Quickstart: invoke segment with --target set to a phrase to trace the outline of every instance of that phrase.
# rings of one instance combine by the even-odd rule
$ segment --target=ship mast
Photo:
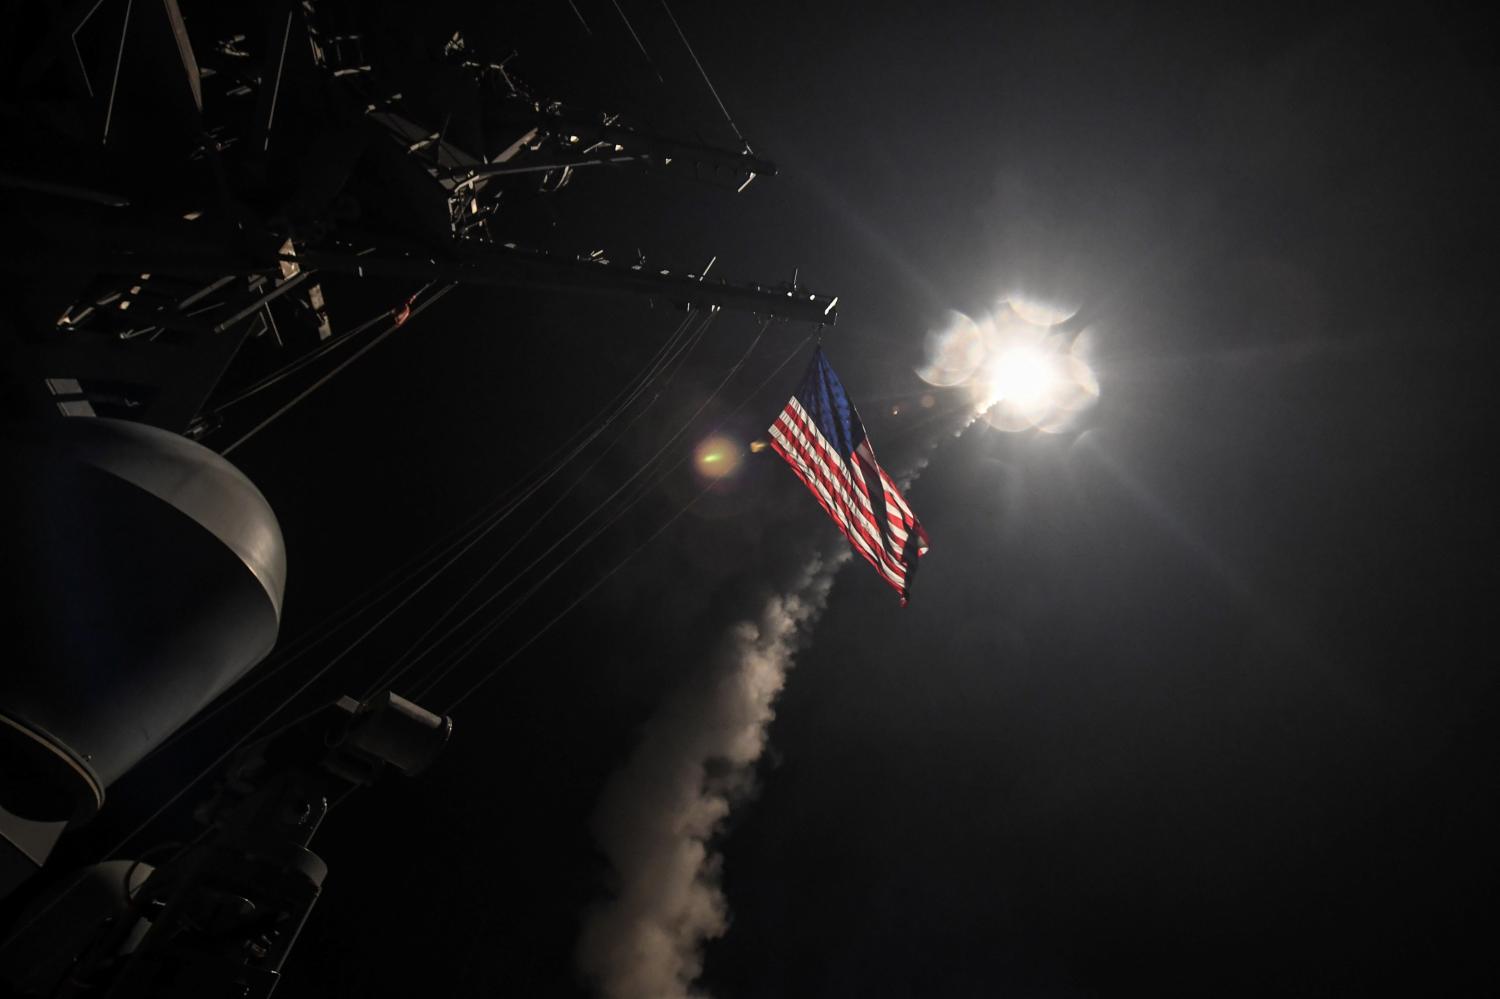
[[[44,863],[65,829],[101,806],[105,790],[265,657],[280,629],[286,562],[280,529],[263,495],[223,456],[459,284],[634,295],[707,316],[685,316],[670,343],[693,345],[721,308],[821,326],[835,322],[837,300],[790,284],[732,283],[698,273],[522,245],[507,234],[509,200],[554,194],[589,169],[651,170],[740,192],[776,166],[752,154],[665,135],[618,114],[537,97],[504,65],[477,58],[457,34],[444,46],[439,71],[460,100],[437,118],[389,86],[366,58],[363,35],[316,0],[270,4],[260,44],[212,26],[229,16],[217,3],[196,10],[191,34],[176,1],[85,0],[54,12],[38,9],[0,47],[0,126],[13,141],[0,150],[0,206],[15,220],[0,251],[0,408],[8,519],[29,538],[6,563],[14,599],[4,622],[22,653],[0,706],[8,753],[24,762],[0,775],[0,845],[18,845],[0,871],[0,900]],[[155,872],[137,860],[99,866],[60,888],[0,941],[0,982],[121,996],[269,993],[321,886],[324,863],[307,849],[330,804],[388,769],[416,773],[445,743],[451,722],[385,690],[261,733],[312,681],[308,680],[110,851],[116,853],[232,755],[229,779],[208,806],[206,831]],[[223,410],[308,372],[312,381],[217,455],[183,436],[218,444]],[[364,302],[389,296],[372,318],[336,332],[325,286],[336,295],[365,278]],[[625,392],[595,429],[527,486],[526,499],[577,456],[638,397]],[[398,609],[510,514],[495,512],[397,605]],[[107,910],[69,907],[89,877],[111,888]],[[261,368],[226,392],[229,369],[258,359]],[[353,338],[364,337],[326,370],[312,367]],[[641,390],[664,370],[656,360],[636,379]],[[590,543],[598,530],[551,567],[542,582]]]
[[[202,431],[217,388],[254,340],[262,369],[311,355],[335,334],[325,283],[360,277],[409,287],[389,304],[393,318],[411,290],[455,284],[636,296],[678,309],[747,311],[769,319],[828,325],[837,321],[837,299],[787,283],[733,282],[700,271],[610,260],[603,251],[551,252],[509,233],[508,201],[550,196],[593,168],[651,171],[739,192],[777,167],[754,154],[663,135],[622,115],[537,96],[507,64],[480,58],[458,34],[448,41],[433,71],[457,101],[437,119],[384,80],[349,12],[315,1],[279,4],[266,18],[260,44],[234,33],[210,41],[190,34],[174,0],[160,5],[90,5],[57,17],[12,85],[13,107],[40,109],[49,97],[38,81],[51,81],[89,109],[82,121],[57,122],[51,140],[0,158],[0,197],[25,204],[30,229],[3,250],[3,268],[20,284],[66,290],[26,316],[11,353],[13,409],[125,417],[180,432]]]

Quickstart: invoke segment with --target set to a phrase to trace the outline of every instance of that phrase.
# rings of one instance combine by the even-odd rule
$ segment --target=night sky
[[[1496,86],[1480,21],[1446,7],[1305,4],[1276,16],[1250,5],[865,4],[680,5],[676,13],[741,131],[782,173],[735,194],[640,172],[581,175],[554,200],[517,209],[520,240],[692,270],[717,254],[716,273],[841,295],[839,324],[823,340],[888,468],[922,471],[906,494],[933,539],[906,610],[861,561],[843,566],[775,705],[768,747],[716,833],[730,928],[706,946],[700,989],[714,997],[1364,995],[1383,985],[1452,996],[1493,990],[1495,752],[1485,730],[1493,705],[1494,496],[1478,482],[1495,449],[1488,418],[1496,308]],[[457,711],[452,746],[425,776],[390,780],[340,806],[314,844],[333,870],[283,986],[285,996],[590,994],[574,959],[585,918],[618,881],[595,837],[609,778],[724,669],[731,633],[842,541],[792,473],[759,452]],[[291,561],[283,635],[292,641],[528,474],[646,360],[682,317],[639,301],[461,289],[234,456],[281,516]],[[576,2],[595,34],[585,37],[567,4],[529,15],[433,5],[407,53],[462,26],[535,86],[629,108],[683,134],[734,141],[659,5],[621,0],[654,63],[648,66],[609,2]],[[963,394],[923,384],[924,338],[953,309],[980,316],[1013,289],[1080,306],[1101,388],[1099,403],[1064,434],[968,428]],[[726,313],[655,402],[526,544],[556,536],[658,449],[749,346],[759,322]],[[440,709],[678,511],[700,488],[685,464],[505,626],[428,700]],[[673,460],[716,424],[741,445],[762,438],[807,364],[809,329],[777,324],[671,455]],[[343,693],[381,670],[573,480],[567,475],[313,692]],[[144,800],[173,785],[160,767],[121,785]]]

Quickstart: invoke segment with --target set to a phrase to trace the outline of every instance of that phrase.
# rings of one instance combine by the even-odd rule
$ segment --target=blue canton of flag
[[[800,386],[770,429],[771,445],[805,484],[859,554],[900,594],[902,607],[907,603],[909,582],[918,558],[928,552],[928,538],[892,479],[880,468],[856,410],[819,346]]]

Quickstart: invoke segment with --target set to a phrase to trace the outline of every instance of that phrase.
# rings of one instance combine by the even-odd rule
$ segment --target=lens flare
[[[1001,311],[1007,307],[1024,322],[1040,327],[1052,327],[1067,321],[1077,314],[1079,309],[1041,300],[1018,293],[1012,293],[1000,301]]]
[[[1056,434],[1067,430],[1100,396],[1100,385],[1088,358],[1089,332],[1064,331],[1058,328],[1077,314],[1078,309],[1020,294],[1011,294],[999,300],[993,313],[975,318],[956,311],[948,311],[939,327],[926,333],[926,361],[915,373],[932,387],[965,389],[978,415],[994,428],[1013,432],[1034,429]],[[924,409],[935,405],[935,399],[929,394],[919,400]],[[904,406],[892,406],[891,415],[899,415]]]
[[[926,339],[926,363],[916,370],[917,375],[930,385],[938,387],[951,387],[964,384],[973,376],[983,362],[986,354],[985,333],[974,320],[960,312],[952,311],[946,315],[942,327],[928,332]]]
[[[723,436],[715,435],[705,439],[698,444],[694,452],[694,467],[700,477],[709,481],[720,481],[732,475],[740,468],[743,452],[739,444]]]
[[[1099,382],[1089,362],[1087,333],[1064,333],[1055,328],[1078,311],[1015,295],[1001,300],[993,314],[974,319],[957,312],[948,313],[944,327],[927,335],[927,363],[916,372],[932,386],[965,388],[977,413],[992,427],[1010,432],[1037,429],[1054,434],[1068,429],[1080,414],[1096,403],[1100,394]]]
[[[986,390],[994,401],[1009,401],[1024,409],[1033,409],[1049,404],[1059,377],[1055,358],[1036,348],[1023,346],[1008,350],[993,359],[985,368]]]

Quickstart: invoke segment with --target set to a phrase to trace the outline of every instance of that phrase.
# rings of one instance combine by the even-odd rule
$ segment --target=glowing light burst
[[[1011,349],[991,360],[984,368],[985,386],[993,402],[1010,401],[1024,408],[1032,409],[1049,403],[1053,390],[1060,376],[1054,358],[1041,350],[1026,346]]]
[[[715,435],[702,440],[694,450],[694,466],[697,473],[701,478],[713,482],[721,481],[733,475],[740,467],[744,451],[740,444],[726,437]]]
[[[917,370],[917,374],[928,384],[939,387],[950,387],[964,384],[973,376],[983,362],[986,350],[984,333],[978,323],[961,313],[953,311],[947,314],[943,328],[929,331],[927,335],[928,363]]]
[[[956,312],[948,314],[944,328],[929,332],[927,340],[928,360],[916,373],[932,386],[962,387],[969,393],[977,412],[994,428],[1014,432],[1033,428],[1052,433],[1064,431],[1100,397],[1099,381],[1088,360],[1086,339],[1053,330],[1077,311],[1012,296],[1001,301],[994,312],[977,320]]]
[[[1014,293],[1001,300],[1000,310],[1008,309],[1023,321],[1035,326],[1044,327],[1051,327],[1067,321],[1077,314],[1077,309],[1035,299],[1021,294]]]

